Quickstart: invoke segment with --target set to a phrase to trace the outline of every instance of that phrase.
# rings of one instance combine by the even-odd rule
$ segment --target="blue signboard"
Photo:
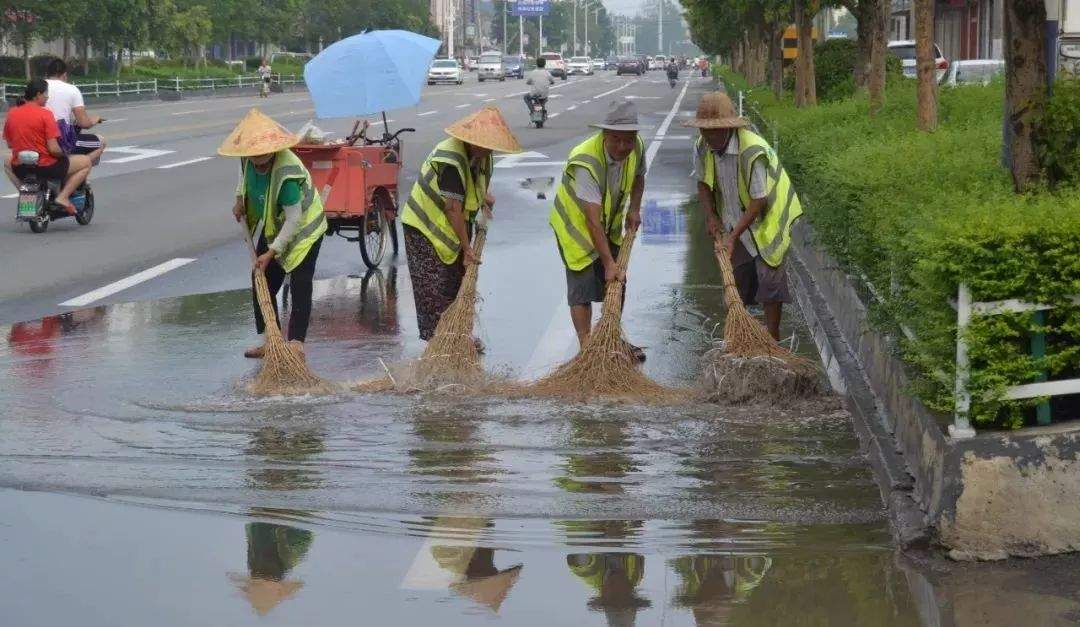
[[[514,5],[511,11],[512,15],[525,17],[547,15],[550,13],[550,0],[517,0]]]

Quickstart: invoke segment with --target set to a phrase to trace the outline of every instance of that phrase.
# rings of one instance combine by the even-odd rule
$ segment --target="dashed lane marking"
[[[169,115],[176,116],[185,115],[199,113],[204,113],[208,111],[207,109],[196,109],[194,110],[188,110],[176,112],[173,112]]]
[[[422,117],[435,114],[439,112],[436,110],[431,110],[433,111],[428,111],[421,113],[418,114],[418,117]]]
[[[175,258],[158,265],[69,300],[59,303],[63,307],[83,307],[150,280],[195,261],[193,258]]]
[[[175,163],[158,166],[157,169],[170,169],[207,161],[215,158],[211,156],[205,156]]]

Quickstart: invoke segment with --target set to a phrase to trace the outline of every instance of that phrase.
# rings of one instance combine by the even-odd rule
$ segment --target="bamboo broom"
[[[726,308],[723,346],[705,353],[706,381],[713,399],[734,402],[760,401],[771,402],[783,402],[796,398],[816,395],[821,392],[821,379],[819,367],[812,361],[794,354],[781,346],[746,308],[738,292],[729,256],[719,240],[715,243],[714,250],[721,270]]]
[[[335,391],[335,386],[317,376],[308,368],[303,354],[290,347],[284,338],[274,310],[265,274],[262,270],[255,269],[254,280],[256,297],[265,325],[265,345],[262,367],[256,378],[247,388],[256,395],[306,394],[313,393],[329,393]],[[240,224],[253,264],[257,256],[252,240],[243,224]]]
[[[607,285],[600,319],[579,353],[571,360],[525,389],[527,395],[561,398],[566,400],[583,402],[599,398],[617,400],[662,403],[678,402],[689,398],[689,392],[666,387],[651,380],[640,371],[629,342],[624,338],[621,325],[624,285],[620,280]],[[620,269],[625,272],[637,233],[636,229],[626,233],[616,261]]]

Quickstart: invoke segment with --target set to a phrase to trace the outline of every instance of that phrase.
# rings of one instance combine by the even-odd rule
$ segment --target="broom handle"
[[[714,251],[721,270],[725,302],[729,309],[737,303],[741,305],[743,304],[736,285],[734,275],[733,269],[729,255],[722,245],[722,240],[718,239],[714,242]]]
[[[256,298],[263,318],[268,341],[272,339],[284,339],[280,326],[275,323],[275,315],[265,275],[261,270],[253,270]],[[253,265],[257,259],[257,253],[251,235],[245,226],[246,222],[241,221],[239,225]]]

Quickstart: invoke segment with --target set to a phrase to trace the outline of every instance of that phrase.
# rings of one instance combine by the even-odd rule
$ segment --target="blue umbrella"
[[[304,76],[319,118],[355,117],[415,105],[419,102],[430,64],[441,43],[437,40],[404,30],[385,30],[358,34],[332,44],[305,65]]]

